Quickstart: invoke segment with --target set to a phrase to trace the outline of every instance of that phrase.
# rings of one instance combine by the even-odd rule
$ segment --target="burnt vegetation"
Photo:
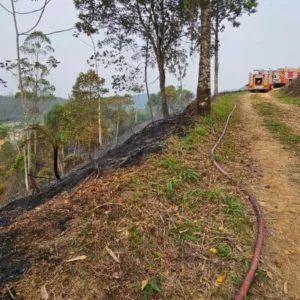
[[[64,67],[50,39],[52,34],[65,33],[71,29],[64,29],[45,34],[37,29],[50,0],[45,0],[39,9],[19,13],[16,1],[11,1],[11,7],[0,6],[11,16],[15,29],[17,55],[10,60],[3,59],[0,67],[11,73],[17,83],[17,92],[11,96],[17,103],[8,105],[7,111],[13,111],[12,105],[17,107],[16,114],[0,122],[0,188],[0,299],[35,299],[39,298],[108,299],[181,299],[205,297],[209,299],[231,299],[247,270],[254,233],[254,222],[244,198],[236,186],[220,177],[210,166],[209,151],[233,105],[234,96],[218,92],[218,76],[219,34],[226,29],[222,22],[227,21],[238,28],[238,18],[245,13],[255,13],[257,0],[233,0],[224,2],[205,0],[140,0],[136,1],[106,0],[73,0],[78,13],[74,37],[89,37],[93,51],[87,61],[89,70],[78,75],[68,99],[55,103],[55,88],[49,79],[52,69]],[[199,53],[199,75],[196,95],[183,87],[188,68],[189,57]],[[18,15],[37,13],[36,23],[29,29],[19,29]],[[235,141],[230,140],[217,159],[225,162],[229,154],[234,157]],[[215,96],[211,97],[210,69],[212,56],[215,56]],[[263,269],[257,276],[259,282],[252,292],[260,297],[265,277]],[[114,69],[111,88],[107,87],[104,68]],[[148,83],[148,68],[156,69],[158,77],[154,82]],[[148,87],[159,81],[159,92],[150,94]],[[166,86],[167,78],[174,76],[178,85]],[[145,99],[143,108],[136,106],[140,99]],[[7,82],[0,78],[0,85],[7,86]]]

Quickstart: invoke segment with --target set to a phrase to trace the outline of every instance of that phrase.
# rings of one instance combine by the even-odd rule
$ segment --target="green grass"
[[[264,118],[264,124],[275,137],[284,145],[295,151],[296,153],[300,154],[300,135],[295,134],[287,125],[279,120],[280,116],[283,112],[275,105],[271,103],[262,102],[256,104],[254,106],[260,113]]]
[[[132,240],[134,244],[139,245],[142,243],[142,239],[138,232],[136,228],[132,228],[131,231],[131,240]]]
[[[236,94],[228,94],[220,96],[217,101],[213,106],[212,104],[212,110],[215,115],[217,118],[219,120],[224,122],[227,118],[229,113],[230,113],[233,108],[235,102],[237,98],[239,98],[242,94],[243,93],[240,93]],[[231,119],[231,123],[235,118],[234,114]]]
[[[274,96],[281,102],[288,104],[293,104],[300,105],[300,97],[294,97],[290,96],[280,93],[275,93]]]
[[[201,227],[198,221],[196,224],[190,221],[187,220],[182,223],[176,225],[176,231],[179,235],[179,238],[181,242],[189,241],[193,242],[197,242],[198,240],[196,233],[201,231]]]
[[[228,202],[224,209],[224,212],[227,214],[239,215],[242,211],[242,206],[240,200],[235,197],[231,197],[228,201]]]
[[[274,118],[278,117],[281,112],[278,106],[274,104],[265,102],[260,102],[262,103],[257,103],[253,106],[259,111],[261,115],[267,118]]]
[[[300,154],[300,135],[298,135],[292,132],[287,125],[281,122],[273,120],[265,120],[265,124],[268,129],[273,133],[275,137],[279,139],[281,143],[288,146],[299,154]]]
[[[161,277],[159,276],[155,276],[157,277],[153,277],[149,278],[147,283],[143,290],[142,295],[143,293],[142,299],[145,300],[152,299],[153,294],[158,293],[160,294],[161,292],[161,287],[160,289],[161,281]],[[141,282],[136,282],[135,285],[135,290],[136,292],[140,291],[142,287]]]
[[[224,258],[229,256],[230,255],[232,251],[230,247],[228,246],[224,246],[218,245],[215,247],[217,250],[217,256]]]

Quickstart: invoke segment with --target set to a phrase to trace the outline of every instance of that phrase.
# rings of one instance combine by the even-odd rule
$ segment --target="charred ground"
[[[236,96],[223,96],[215,103],[212,115],[201,118],[172,118],[158,122],[133,136],[120,147],[111,151],[96,161],[98,167],[92,162],[70,176],[64,186],[57,187],[56,192],[44,190],[44,198],[29,198],[17,200],[21,206],[14,202],[1,211],[1,217],[7,220],[0,232],[1,252],[0,266],[2,299],[37,299],[41,297],[41,289],[48,292],[50,299],[158,299],[232,299],[247,270],[253,249],[255,232],[255,218],[246,198],[236,187],[213,168],[209,159],[209,151],[219,135]],[[252,171],[256,164],[244,154],[240,157],[240,149],[246,149],[241,138],[239,115],[234,115],[229,131],[216,158],[229,169],[232,164],[236,166],[235,175],[250,182],[259,180],[258,174]],[[257,272],[255,281],[248,299],[286,299],[284,295],[275,290],[270,270],[264,264]],[[83,257],[86,259],[67,263],[69,258]]]

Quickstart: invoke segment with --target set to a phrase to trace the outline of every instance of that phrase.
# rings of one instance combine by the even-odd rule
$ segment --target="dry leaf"
[[[41,299],[44,300],[48,300],[49,298],[48,291],[47,293],[46,287],[44,284],[41,288]]]
[[[142,292],[148,283],[150,281],[147,279],[146,279],[142,281],[141,284],[141,290]]]
[[[120,263],[119,259],[118,258],[113,251],[106,246],[106,249],[110,256],[118,263]]]
[[[236,248],[241,252],[243,252],[242,248],[237,245],[236,244]]]
[[[82,260],[84,260],[88,257],[85,255],[81,255],[83,256],[79,256],[68,260],[65,260],[65,262],[72,262]]]
[[[214,254],[216,254],[218,252],[216,248],[211,248],[209,251]]]
[[[148,266],[147,269],[150,273],[155,273],[156,271],[154,267],[152,266]]]
[[[217,282],[220,283],[224,282],[225,278],[226,278],[226,274],[223,274],[217,277]]]
[[[284,284],[284,294],[288,294],[288,291],[287,286],[288,282],[286,281]]]

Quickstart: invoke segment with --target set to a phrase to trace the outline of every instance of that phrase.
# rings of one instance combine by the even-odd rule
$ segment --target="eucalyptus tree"
[[[211,84],[210,79],[211,71],[210,73],[211,65],[211,60],[210,62],[211,54],[211,0],[199,0],[200,2],[201,17],[200,50],[199,73],[197,91],[196,106],[196,110],[197,114],[205,114],[211,112]]]
[[[183,1],[165,0],[139,0],[135,1],[113,0],[74,0],[75,7],[79,10],[79,17],[80,21],[76,25],[77,29],[84,32],[89,35],[100,31],[103,38],[98,44],[101,47],[109,47],[109,50],[104,50],[102,56],[113,64],[122,72],[126,71],[125,62],[128,58],[125,53],[131,51],[133,60],[140,55],[141,44],[146,45],[149,40],[148,52],[152,54],[155,58],[159,74],[161,102],[164,117],[168,117],[169,115],[165,91],[166,71],[175,57],[182,55],[182,50],[180,47],[180,40],[184,33],[184,22],[182,6]],[[126,79],[124,74],[114,77],[116,84],[120,84],[121,80]]]
[[[118,143],[118,140],[120,129],[126,128],[129,124],[128,108],[130,108],[134,103],[134,102],[131,95],[127,94],[123,95],[117,95],[111,96],[106,99],[107,105],[107,118],[109,119],[110,123],[110,129],[113,134],[114,134],[116,143]]]
[[[95,70],[89,69],[87,72],[79,74],[72,89],[71,101],[65,106],[65,116],[67,120],[65,128],[68,136],[67,139],[72,140],[88,149],[89,156],[91,156],[91,146],[99,143],[99,113],[98,109],[99,101],[99,96],[104,94],[108,91],[104,86],[105,82],[104,78],[99,77]],[[104,135],[107,127],[107,121],[104,112],[102,111],[101,116],[101,140]],[[102,109],[104,111],[103,103],[102,102]]]
[[[32,173],[32,137],[34,142],[33,145],[34,160],[36,160],[37,154],[37,130],[30,126],[39,124],[39,117],[40,113],[39,108],[41,103],[54,98],[53,92],[55,91],[55,88],[48,79],[52,68],[56,68],[59,63],[52,54],[54,50],[51,45],[51,41],[46,35],[41,32],[33,32],[27,35],[22,46],[20,46],[20,52],[23,56],[20,61],[18,60],[9,64],[8,68],[16,77],[18,73],[18,66],[21,65],[21,77],[23,93],[19,84],[20,91],[16,93],[16,98],[20,98],[22,103],[22,94],[25,95],[27,112],[27,124],[25,141],[24,145],[27,145],[27,152],[25,156],[27,157],[27,170]]]
[[[21,37],[29,34],[34,31],[37,26],[39,25],[47,6],[51,0],[44,0],[42,5],[40,8],[29,11],[24,12],[20,12],[16,9],[16,5],[17,1],[11,0],[11,7],[7,7],[1,3],[0,7],[12,16],[14,26],[16,43],[15,44],[16,48],[17,60],[17,77],[18,87],[20,91],[20,96],[22,108],[23,116],[23,126],[26,138],[24,139],[29,140],[30,138],[30,134],[27,129],[29,124],[28,119],[28,114],[26,92],[23,81],[22,74],[22,59],[20,47],[21,41],[20,42]],[[23,15],[25,14],[27,15],[38,14],[37,18],[34,21],[33,26],[26,30],[22,31],[19,27],[17,15]],[[29,191],[28,175],[28,163],[30,164],[30,149],[29,150],[30,145],[27,142],[27,152],[25,146],[23,147],[24,163],[24,174],[26,190]]]
[[[41,32],[33,32],[26,37],[24,42],[20,49],[25,61],[22,71],[23,84],[26,92],[29,97],[28,100],[32,101],[31,122],[37,125],[39,114],[39,102],[54,99],[53,91],[54,93],[55,88],[47,78],[50,74],[52,68],[56,68],[59,63],[53,55],[54,49],[51,45],[51,39]]]
[[[239,27],[240,23],[237,19],[244,14],[251,14],[255,13],[258,5],[258,0],[213,0],[211,5],[212,9],[212,22],[211,26],[212,30],[212,54],[215,58],[214,65],[214,93],[215,97],[218,93],[219,81],[219,60],[220,38],[220,32],[223,32],[225,29],[225,20],[232,24],[233,27]]]

